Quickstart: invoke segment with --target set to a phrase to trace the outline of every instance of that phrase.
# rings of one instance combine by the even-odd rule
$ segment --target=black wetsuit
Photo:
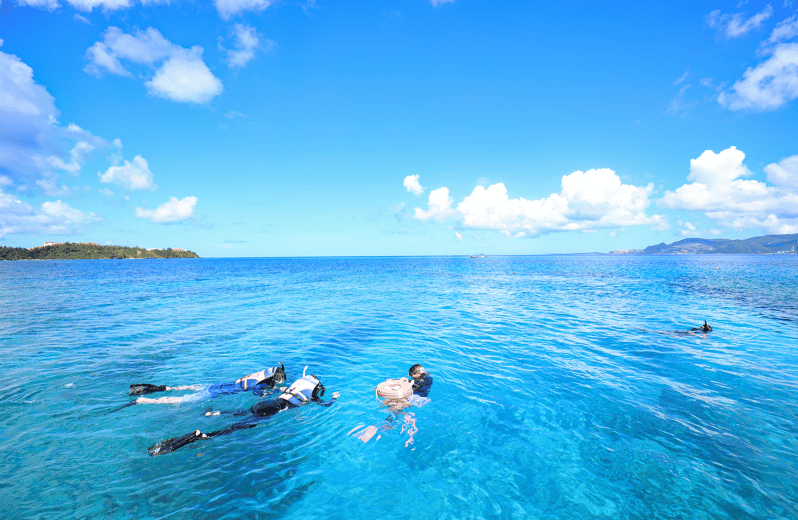
[[[413,393],[421,397],[428,397],[433,381],[432,375],[425,374],[420,380],[413,380]]]
[[[185,435],[164,440],[148,448],[148,452],[151,456],[155,456],[171,452],[197,440],[215,437],[231,433],[236,431],[255,427],[260,419],[274,415],[284,410],[301,406],[284,399],[278,398],[260,401],[248,409],[220,412],[220,415],[249,416],[248,418],[233,424],[223,429],[204,434],[197,430]],[[335,397],[326,402],[315,396],[308,400],[325,407],[330,406],[336,401]]]

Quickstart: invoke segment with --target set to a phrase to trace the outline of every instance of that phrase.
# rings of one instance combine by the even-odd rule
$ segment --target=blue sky
[[[182,1],[178,0],[2,0],[0,18],[0,245],[32,247],[51,240],[151,247],[182,247],[206,256],[439,255],[572,253],[634,249],[691,236],[733,238],[798,231],[798,1],[560,2],[553,3],[404,0],[363,3],[251,0]]]

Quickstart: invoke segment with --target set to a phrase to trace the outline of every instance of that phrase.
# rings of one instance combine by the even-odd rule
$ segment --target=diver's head
[[[704,323],[701,327],[701,330],[704,332],[708,332],[713,330],[711,326],[708,325],[707,321],[706,319]]]
[[[323,396],[325,392],[325,388],[315,375],[311,374],[309,374],[302,376],[305,380],[315,384],[315,386],[312,392],[312,399],[319,399]]]
[[[426,374],[424,368],[421,364],[416,364],[411,366],[408,372],[408,374],[411,378],[415,380],[419,379],[423,379]]]
[[[283,363],[280,363],[280,367],[277,367],[274,372],[274,380],[276,384],[279,384],[285,382],[287,378]]]

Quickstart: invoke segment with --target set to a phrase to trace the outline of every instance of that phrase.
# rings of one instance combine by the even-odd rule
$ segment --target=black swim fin
[[[136,402],[135,400],[126,404],[107,413],[106,415],[112,413],[116,412],[128,407],[132,406],[136,404]]]
[[[179,437],[171,438],[160,442],[148,448],[148,452],[150,456],[156,456],[172,452],[199,439],[207,438],[207,436],[201,433],[199,429]]]
[[[166,391],[166,385],[156,385],[143,383],[136,384],[130,385],[129,396],[140,395],[144,395],[157,392]]]

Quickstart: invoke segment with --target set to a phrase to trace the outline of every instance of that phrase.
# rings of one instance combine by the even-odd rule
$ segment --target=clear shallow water
[[[424,519],[507,518],[572,519],[789,519],[798,517],[798,260],[794,256],[566,257],[230,259],[150,261],[0,262],[0,516],[7,518],[257,518]],[[251,407],[256,398],[245,394],[177,406],[135,406],[108,414],[126,401],[130,383],[191,384],[229,381],[282,360],[292,379],[306,366],[341,397],[333,407],[308,406],[263,420],[258,427],[190,445],[166,456],[148,457],[146,448],[160,440],[197,429],[212,431],[232,422],[228,417],[204,417],[205,410]],[[358,424],[376,424],[389,414],[374,401],[373,387],[386,377],[400,377],[417,361],[436,377],[430,405],[412,410],[419,431],[407,448],[408,434],[397,428],[366,444],[346,434]],[[716,330],[706,336],[671,333],[701,324],[706,317]]]

